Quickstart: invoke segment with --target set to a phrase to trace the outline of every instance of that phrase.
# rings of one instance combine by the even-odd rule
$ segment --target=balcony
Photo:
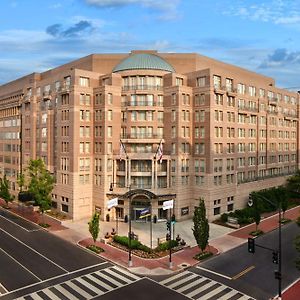
[[[121,134],[120,137],[122,139],[161,139],[164,137],[161,135],[149,133],[130,133],[128,134]]]
[[[214,92],[217,93],[221,94],[225,94],[226,88],[225,86],[222,86],[218,84],[214,84]]]
[[[280,100],[276,97],[271,97],[269,96],[267,97],[269,104],[276,104],[277,105],[278,104],[278,100]]]
[[[247,112],[258,113],[258,108],[254,107],[246,106],[247,105],[238,107],[238,111],[241,112],[239,111],[243,112],[243,111]]]
[[[157,85],[130,85],[128,86],[124,86],[122,87],[122,91],[130,91],[135,90],[133,91],[140,90],[152,90],[161,91],[163,90],[163,86]]]
[[[122,107],[130,106],[133,107],[150,106],[152,107],[157,105],[158,104],[154,101],[128,101],[124,103],[122,103]]]
[[[43,100],[50,100],[52,98],[51,93],[52,93],[50,89],[49,91],[44,91],[43,94]]]
[[[60,92],[67,93],[65,92],[70,92],[70,84],[68,84],[64,83],[60,89]]]

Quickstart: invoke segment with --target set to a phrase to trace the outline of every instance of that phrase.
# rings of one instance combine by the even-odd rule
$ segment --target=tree
[[[300,255],[300,235],[298,235],[294,240],[294,244],[295,248],[298,252]],[[296,262],[296,266],[299,271],[300,269],[300,256],[298,256],[298,257],[295,262]],[[300,227],[300,218],[299,216],[297,221],[298,222],[296,222],[299,227]]]
[[[13,198],[9,191],[9,182],[5,174],[3,178],[4,179],[0,178],[0,197],[4,199],[6,203],[6,207],[8,207],[8,203],[12,201],[13,199]]]
[[[261,208],[259,204],[260,204],[260,199],[256,192],[252,192],[251,194],[251,198],[253,202],[253,206],[252,211],[253,218],[256,224],[256,232],[258,231],[258,227],[260,223],[261,219]]]
[[[100,217],[99,213],[95,212],[92,217],[90,221],[91,222],[88,222],[89,227],[89,231],[93,239],[94,243],[95,244],[99,234],[100,229],[99,228],[99,221]]]
[[[280,204],[281,209],[283,213],[283,220],[285,217],[285,213],[288,207],[288,200],[287,189],[285,187],[281,186],[279,186],[275,191],[275,196],[277,201],[278,207]]]
[[[209,233],[209,225],[208,220],[206,217],[206,210],[205,206],[204,199],[200,198],[199,202],[199,206],[195,208],[193,219],[194,226],[193,226],[192,230],[196,241],[198,246],[201,250],[203,252],[207,246],[208,245]]]
[[[23,174],[22,172],[18,174],[17,179],[17,183],[19,187],[21,193],[23,191],[23,187],[25,187],[25,177],[24,172]]]
[[[29,180],[28,191],[33,194],[35,202],[39,207],[42,214],[43,215],[45,211],[51,208],[51,204],[52,202],[51,197],[51,193],[53,189],[54,185],[54,178],[47,169],[42,159],[38,159],[34,160],[30,160],[29,165],[27,169]]]
[[[296,174],[292,176],[287,179],[286,186],[287,190],[298,195],[300,194],[300,170],[297,170]]]

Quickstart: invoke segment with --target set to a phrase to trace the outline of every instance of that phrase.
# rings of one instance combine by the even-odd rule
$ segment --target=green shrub
[[[237,218],[239,224],[248,224],[253,222],[253,208],[250,208],[249,207],[229,213],[229,216]]]
[[[46,223],[39,223],[39,227],[40,226],[44,228],[46,228],[50,227],[50,224]]]
[[[147,253],[148,253],[152,252],[150,248],[148,246],[141,244],[140,244],[138,248],[138,250],[141,250]]]
[[[296,221],[297,225],[300,226],[300,216],[299,216]]]
[[[227,213],[223,213],[220,218],[221,222],[226,223],[228,220],[228,214]]]
[[[158,245],[155,249],[156,252],[165,251],[170,249],[170,244],[171,246],[171,248],[177,247],[178,245],[178,241],[174,240],[170,240],[172,241],[167,241]]]
[[[204,251],[206,252],[199,253],[194,256],[195,259],[200,261],[205,259],[213,255],[213,254],[212,252],[208,252]]]
[[[88,249],[98,254],[102,252],[104,252],[104,250],[102,248],[95,245],[90,245],[86,247]]]
[[[256,237],[254,236],[259,236],[265,233],[263,231],[258,229],[258,230],[250,232],[250,235]]]
[[[145,245],[144,245],[137,240],[131,239],[131,249],[141,250],[148,253],[151,252],[151,249]],[[127,247],[129,247],[129,238],[125,236],[120,236],[116,235],[112,237],[115,242]]]

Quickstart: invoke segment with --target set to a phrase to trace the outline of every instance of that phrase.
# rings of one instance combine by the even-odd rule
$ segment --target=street
[[[219,256],[213,258],[195,268],[191,268],[190,271],[201,274],[232,287],[257,299],[268,299],[277,295],[278,289],[278,280],[275,279],[274,272],[279,266],[272,263],[272,252],[262,248],[256,247],[255,254],[248,253],[247,244],[242,245]],[[300,273],[295,266],[295,261],[297,254],[293,244],[293,240],[296,235],[300,234],[300,228],[294,223],[290,223],[282,226],[282,291],[299,277]],[[278,229],[271,232],[256,239],[256,243],[268,247],[277,249],[278,245]]]

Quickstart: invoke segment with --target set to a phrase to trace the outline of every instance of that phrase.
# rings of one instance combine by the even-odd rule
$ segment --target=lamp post
[[[129,241],[129,247],[128,262],[128,266],[131,267],[132,267],[132,261],[131,244],[132,235],[131,222],[131,195],[129,195],[129,215],[128,213],[129,219],[129,235],[128,233]],[[131,189],[131,185],[129,185],[129,192]]]
[[[132,258],[131,245],[131,241],[133,237],[132,231],[131,228],[131,195],[129,195],[129,212],[128,216],[129,228],[128,236],[129,242],[128,244],[129,248],[128,265],[130,268],[132,265]],[[112,182],[109,189],[112,193],[113,190],[113,186],[117,184],[117,183]],[[116,216],[116,225],[118,229],[118,220],[117,215]],[[131,185],[125,188],[128,188],[130,192],[131,190]],[[116,214],[117,214],[117,207],[115,205],[116,210]]]
[[[278,299],[281,299],[282,293],[282,273],[281,275],[282,269],[282,250],[281,231],[282,224],[281,209],[281,203],[282,202],[278,201],[278,207],[276,207],[274,203],[267,198],[263,196],[259,195],[256,196],[266,201],[270,204],[275,208],[278,209],[278,218],[279,222],[278,233],[278,271],[275,271],[275,279],[279,280],[278,281]],[[248,206],[252,207],[250,206],[254,205],[252,197],[248,202]]]
[[[116,234],[118,234],[118,220],[117,209],[117,205],[113,207],[115,207],[116,226]],[[112,193],[113,189],[113,185],[117,185],[117,183],[113,182],[110,184],[109,192],[110,190]]]

